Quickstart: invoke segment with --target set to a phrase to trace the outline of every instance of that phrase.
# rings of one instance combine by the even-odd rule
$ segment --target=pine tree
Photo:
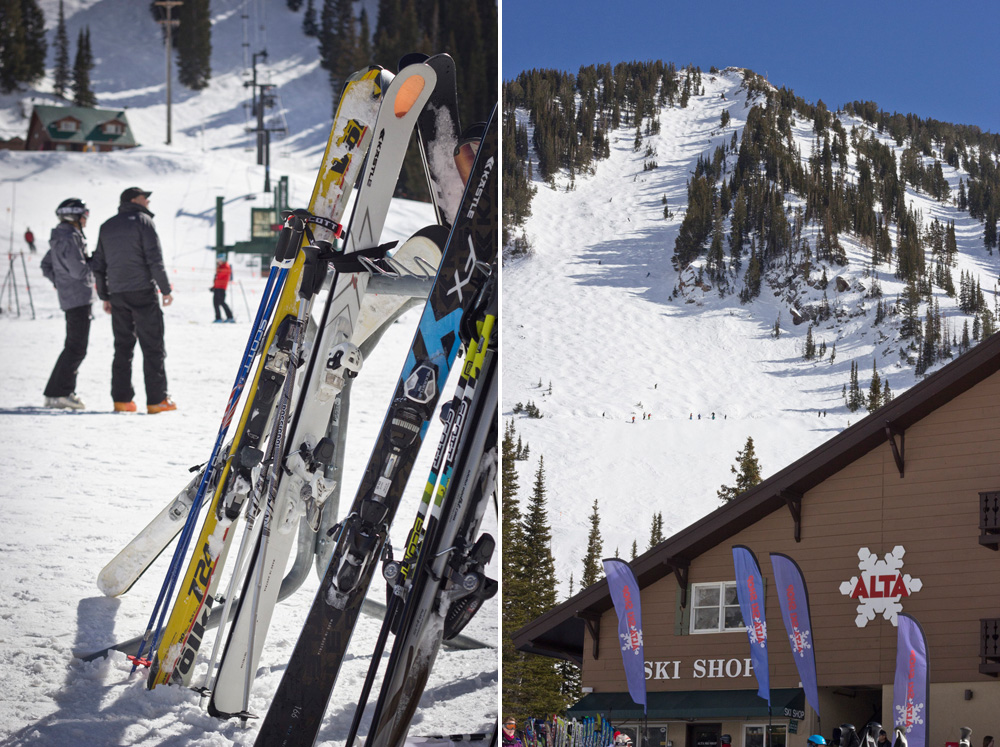
[[[556,578],[554,561],[551,551],[551,533],[547,514],[544,459],[540,457],[533,487],[522,521],[524,538],[520,560],[525,593],[520,600],[525,623],[536,618],[553,607],[556,602]],[[522,703],[518,713],[534,714],[560,712],[566,705],[561,696],[558,665],[546,657],[528,655],[520,666]]]
[[[590,531],[588,538],[586,554],[583,560],[583,571],[581,575],[581,585],[586,588],[598,582],[604,576],[601,562],[603,550],[600,529],[600,517],[598,501],[595,497],[593,504],[590,520]]]
[[[633,560],[638,556],[637,544],[636,540],[633,540],[631,551],[631,559]]]
[[[882,382],[876,367],[875,361],[873,360],[872,380],[870,386],[866,405],[869,412],[873,412],[883,404],[882,395]]]
[[[311,37],[318,37],[319,33],[319,26],[317,22],[314,0],[308,0],[305,12],[303,16],[302,30],[304,35]]]
[[[47,47],[44,22],[45,17],[35,0],[0,0],[0,92],[9,93],[18,89],[21,84],[32,84],[44,76]]]
[[[501,573],[503,580],[501,608],[504,712],[524,715],[521,691],[522,668],[526,655],[516,650],[513,645],[513,634],[529,620],[523,606],[523,599],[528,592],[524,577],[523,554],[524,540],[520,509],[517,498],[518,488],[518,478],[514,453],[514,425],[512,421],[506,425],[501,447],[502,513],[504,519],[501,523],[503,550],[501,558]]]
[[[197,91],[205,89],[209,84],[211,77],[211,21],[209,7],[209,0],[185,0],[178,10],[179,24],[176,35],[175,47],[177,56],[178,81],[189,89]]]
[[[72,76],[69,57],[69,42],[65,22],[63,4],[63,0],[59,1],[58,19],[55,42],[55,60],[53,89],[56,96],[64,98],[71,84]]]
[[[91,53],[89,27],[85,27],[79,31],[73,74],[73,102],[76,106],[93,107],[97,105],[97,100],[91,89],[90,73],[94,65],[93,58]]]
[[[756,456],[752,437],[748,437],[744,449],[738,452],[736,464],[730,467],[731,473],[736,475],[736,484],[732,486],[722,485],[717,493],[721,503],[728,503],[738,496],[762,482],[760,466]]]
[[[47,44],[45,24],[45,17],[36,0],[21,0],[21,12],[26,51],[23,70],[21,74],[21,81],[30,84],[37,82],[45,75],[47,51]]]
[[[371,32],[368,14],[366,9],[362,7],[359,17],[359,31],[356,52],[356,60],[354,64],[354,68],[359,70],[364,68],[373,63],[373,53]]]
[[[357,57],[356,47],[357,43],[352,0],[324,0],[320,17],[320,32],[318,37],[322,67],[327,70],[334,99],[334,106],[346,79],[353,71],[352,67]]]
[[[27,54],[26,43],[24,35],[20,0],[0,0],[0,49],[0,92],[9,93],[16,90],[21,82]]]
[[[581,688],[582,684],[582,673],[580,667],[571,661],[559,661],[558,667],[559,679],[561,683],[560,692],[563,702],[568,703],[572,703],[578,701],[582,694]],[[568,598],[573,596],[574,592],[574,586],[573,577],[571,573],[569,583],[569,591]]]
[[[649,541],[649,550],[662,542],[664,538],[663,533],[663,523],[662,512],[659,512],[653,516]]]

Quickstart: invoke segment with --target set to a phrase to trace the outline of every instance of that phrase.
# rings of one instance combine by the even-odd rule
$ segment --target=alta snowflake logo
[[[811,645],[809,641],[810,636],[809,631],[803,631],[795,627],[789,637],[793,654],[804,658],[807,649],[811,649]]]
[[[635,655],[639,655],[643,642],[642,631],[638,629],[635,625],[629,627],[628,632],[619,634],[623,644],[621,648],[625,653],[630,651]]]
[[[762,648],[766,647],[767,636],[766,623],[758,617],[753,619],[753,624],[747,627],[749,641],[751,646],[758,645]]]
[[[865,546],[858,551],[860,575],[840,584],[840,592],[844,595],[858,600],[856,626],[863,629],[879,613],[895,626],[897,622],[897,614],[902,611],[901,600],[922,589],[921,579],[913,579],[909,574],[903,575],[899,572],[902,567],[905,550],[902,546],[897,546],[881,560]]]
[[[905,732],[909,732],[917,725],[923,724],[922,714],[924,706],[924,703],[915,703],[912,697],[909,697],[904,705],[895,707],[897,714],[896,722],[897,726],[903,727]]]

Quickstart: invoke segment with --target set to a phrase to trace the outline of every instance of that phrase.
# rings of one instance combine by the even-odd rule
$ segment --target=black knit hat
[[[127,189],[121,194],[120,203],[124,203],[131,202],[135,197],[144,196],[148,198],[153,192],[143,190],[137,187],[132,187]]]

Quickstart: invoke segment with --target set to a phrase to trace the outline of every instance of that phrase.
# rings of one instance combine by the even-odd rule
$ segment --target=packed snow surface
[[[836,358],[803,359],[808,324],[793,325],[788,299],[766,287],[750,304],[740,304],[741,275],[723,298],[711,282],[696,277],[705,256],[680,274],[670,262],[687,205],[687,185],[700,155],[711,161],[715,149],[739,139],[750,109],[740,70],[730,69],[717,74],[702,73],[704,95],[692,96],[688,107],[666,106],[658,114],[660,129],[634,150],[635,126],[626,124],[610,133],[611,157],[595,164],[594,174],[559,175],[549,184],[535,175],[537,191],[524,232],[533,247],[529,256],[506,261],[503,270],[502,404],[506,423],[513,422],[529,457],[519,463],[519,503],[524,507],[532,491],[540,458],[544,457],[546,496],[561,599],[568,594],[571,575],[578,592],[594,500],[598,502],[604,556],[632,557],[633,541],[639,555],[648,549],[654,513],[662,513],[665,538],[719,507],[718,488],[736,483],[731,469],[751,436],[764,478],[769,477],[868,414],[864,409],[850,414],[841,395],[853,360],[858,363],[861,390],[867,393],[874,361],[896,395],[916,382],[912,364],[901,363],[897,316],[876,328],[873,323],[876,300],[867,296],[869,253],[848,235],[840,235],[850,261],[846,267],[829,267],[828,299],[836,316],[814,327],[815,345],[836,346]],[[982,247],[982,224],[949,203],[938,202],[907,187],[907,204],[921,211],[926,226],[932,219],[955,220],[959,259],[952,271],[956,284],[962,271],[979,276],[990,309],[994,309],[998,261]],[[961,337],[963,320],[954,300],[934,286],[950,333]],[[889,264],[877,268],[885,302],[894,304],[903,287]],[[811,121],[795,118],[792,131],[804,160],[816,141]],[[943,164],[954,196],[965,173]],[[820,303],[824,291],[806,287],[798,303]],[[841,113],[846,131],[856,126],[871,138],[873,129]],[[533,419],[517,406],[536,405],[542,417]],[[833,279],[842,274],[851,288],[840,293]],[[873,133],[898,153],[902,150],[885,134]],[[816,247],[815,225],[805,231],[812,246]],[[729,125],[721,127],[722,111],[730,112]],[[849,178],[856,178],[853,148]],[[518,116],[532,131],[526,111]],[[664,218],[664,197],[672,215]],[[730,170],[737,155],[727,154]]]
[[[208,715],[195,692],[177,687],[145,688],[145,679],[120,652],[87,664],[77,657],[143,634],[174,548],[167,550],[129,592],[116,600],[102,596],[95,583],[99,570],[189,482],[189,468],[209,458],[264,284],[258,268],[236,254],[228,299],[238,323],[214,325],[210,289],[214,271],[215,197],[225,198],[225,243],[249,238],[250,208],[272,206],[246,132],[242,11],[248,10],[247,38],[254,49],[267,48],[269,65],[260,72],[274,82],[289,135],[272,143],[271,178],[289,175],[291,206],[306,206],[329,130],[331,103],[325,72],[319,69],[315,43],[300,34],[301,18],[277,3],[213,2],[213,80],[204,93],[173,86],[173,143],[165,146],[163,50],[147,5],[119,0],[65,0],[70,40],[88,25],[97,65],[92,76],[100,107],[125,107],[140,148],[105,154],[0,151],[0,246],[16,253],[3,269],[12,272],[18,297],[5,292],[0,320],[0,504],[5,512],[0,528],[0,675],[6,684],[0,697],[0,745],[250,745],[261,720],[222,722]],[[131,185],[153,191],[151,203],[176,301],[165,310],[168,389],[179,410],[147,416],[138,347],[133,372],[138,414],[113,414],[110,392],[111,318],[95,303],[87,358],[80,368],[77,391],[88,407],[80,412],[44,410],[42,390],[63,344],[65,324],[54,290],[39,270],[59,201],[72,196],[83,198],[92,212],[87,232],[89,251],[94,249],[100,224],[115,213],[120,192]],[[411,730],[412,736],[487,731],[497,719],[497,603],[490,602],[464,632],[490,647],[463,651],[442,649]],[[353,498],[420,314],[416,308],[395,323],[368,359],[353,389],[341,508]],[[276,609],[250,702],[250,710],[263,717],[319,585],[312,570],[304,586]],[[362,615],[316,744],[343,744],[380,622]],[[51,103],[49,81],[30,92],[0,97],[0,135],[25,135],[32,102]],[[398,549],[412,521],[439,431],[432,427],[390,536]],[[430,205],[394,200],[382,241],[405,238],[434,220]],[[42,0],[50,31],[54,32],[58,1]],[[28,226],[35,232],[38,254],[28,253],[22,237]],[[376,579],[370,598],[384,601],[384,588]],[[482,529],[496,534],[496,522],[489,510]],[[216,635],[209,632],[201,650],[208,655]],[[207,668],[202,659],[193,684],[200,684]]]

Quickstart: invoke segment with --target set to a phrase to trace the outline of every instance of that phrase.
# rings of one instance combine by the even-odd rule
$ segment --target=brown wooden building
[[[749,663],[749,647],[735,595],[732,545],[747,545],[757,554],[765,580],[772,697],[772,745],[804,746],[807,735],[820,733],[829,740],[834,728],[846,722],[859,728],[876,719],[891,733],[897,631],[890,619],[900,610],[915,617],[925,630],[930,659],[930,702],[927,715],[933,745],[957,742],[961,725],[973,728],[973,745],[988,734],[1000,737],[1000,338],[998,333],[731,503],[711,513],[631,562],[641,591],[648,698],[648,737],[652,746],[714,747],[722,734],[731,734],[733,747],[761,746],[768,713]],[[600,713],[638,732],[643,714],[628,695],[617,637],[617,618],[604,580],[584,590],[514,634],[518,649],[581,663],[585,696],[570,711],[580,716]],[[797,561],[808,585],[822,720],[805,702],[782,622],[768,553],[785,553]]]

